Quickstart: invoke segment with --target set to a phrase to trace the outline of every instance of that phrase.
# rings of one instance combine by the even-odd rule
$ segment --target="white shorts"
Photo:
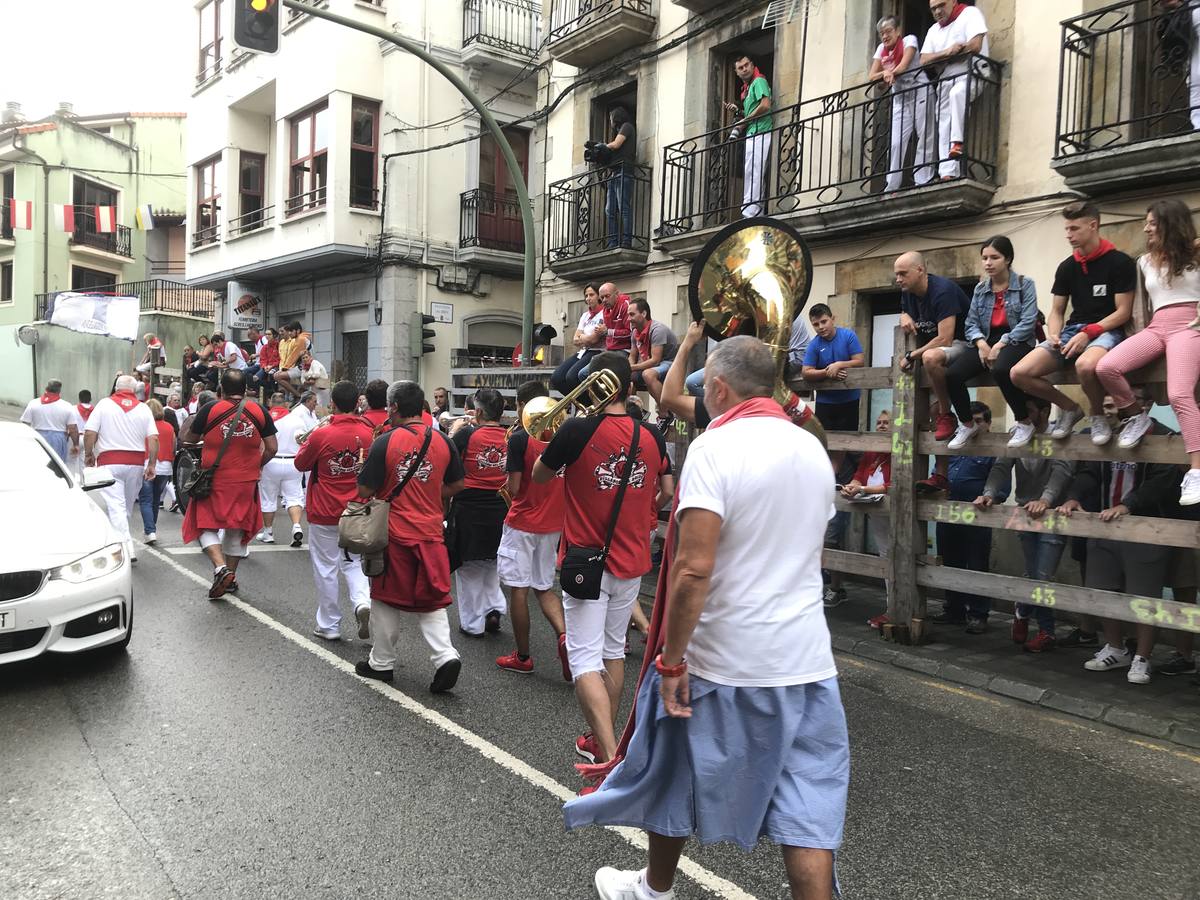
[[[527,588],[542,591],[552,589],[555,580],[560,533],[537,534],[526,532],[512,527],[506,523],[503,527],[502,539],[497,551],[497,569],[501,583],[508,587]]]
[[[282,495],[284,508],[304,506],[304,494],[301,482],[301,473],[295,468],[294,459],[275,459],[270,460],[263,468],[260,477],[259,491],[260,497],[260,507],[263,512],[275,512],[280,506],[279,499]]]
[[[566,646],[571,671],[576,679],[586,672],[605,672],[604,661],[624,659],[627,634],[633,605],[637,600],[642,578],[619,579],[606,570],[602,578],[600,598],[593,600],[579,600],[564,592],[563,602],[566,625]]]

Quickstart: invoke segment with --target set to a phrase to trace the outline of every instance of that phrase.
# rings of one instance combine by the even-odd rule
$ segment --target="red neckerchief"
[[[759,78],[764,77],[757,65],[754,70],[752,78],[748,81],[743,83],[741,87],[740,99],[744,101],[749,90],[754,81]]]
[[[892,63],[893,68],[898,67],[903,60],[905,50],[904,45],[904,39],[900,35],[890,49],[884,44],[884,52],[882,62],[890,58]]]
[[[44,405],[54,403],[60,399],[61,395],[57,393],[44,392],[40,398],[40,402]]]
[[[1106,239],[1101,239],[1100,243],[1096,250],[1085,256],[1077,249],[1073,252],[1073,258],[1080,264],[1084,274],[1088,274],[1088,263],[1097,260],[1112,251],[1116,250],[1115,245]]]
[[[130,391],[117,391],[110,396],[124,412],[128,413],[137,406],[140,402],[134,393]]]
[[[289,408],[281,406],[278,406],[270,408],[269,413],[273,421],[278,421],[290,412]]]
[[[76,407],[78,413],[85,422],[87,421],[94,407],[90,404],[85,404],[79,403]]]
[[[634,692],[635,698],[644,678],[662,649],[665,638],[665,622],[668,612],[667,603],[669,576],[676,540],[676,512],[679,496],[677,491],[672,507],[657,584],[655,599],[646,640],[646,650]],[[726,412],[711,423],[708,430],[725,426],[741,419],[753,417],[769,417],[792,421],[778,402],[771,398],[760,397],[746,400]],[[598,786],[624,757],[633,734],[636,716],[636,705],[631,711],[613,759],[606,762],[593,764],[577,764],[576,768],[584,778]]]
[[[957,3],[945,21],[937,24],[943,28],[949,27],[967,8],[966,4],[962,3]]]

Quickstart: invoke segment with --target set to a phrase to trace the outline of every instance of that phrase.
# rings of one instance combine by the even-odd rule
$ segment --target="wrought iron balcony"
[[[550,184],[547,193],[547,224],[546,250],[549,268],[565,277],[586,277],[601,272],[633,271],[645,267],[650,246],[650,211],[651,169],[645,165],[595,167],[580,175]]]
[[[1198,40],[1194,23],[1200,15],[1200,0],[1183,0],[1173,7],[1141,0],[1128,0],[1062,22],[1056,150],[1053,166],[1071,186],[1092,193],[1121,190],[1141,184],[1191,180],[1200,175],[1200,101],[1190,84],[1191,59]]]
[[[230,219],[228,226],[228,237],[232,239],[269,227],[273,224],[273,206],[264,206],[244,213],[237,217]]]
[[[655,27],[651,0],[553,0],[550,19],[549,52],[552,57],[567,64],[583,68],[594,66],[643,43],[652,37]]]
[[[908,81],[891,89],[879,82],[864,84],[774,111],[772,127],[752,136],[722,128],[665,147],[659,245],[674,255],[690,257],[711,231],[743,216],[762,214],[782,217],[807,234],[832,236],[980,212],[988,205],[997,185],[1001,64],[979,55],[966,58],[961,73],[937,75],[931,67],[913,70]],[[961,117],[960,131],[952,128],[949,110],[957,102]],[[947,112],[939,116],[939,98]]]
[[[460,194],[460,248],[477,247],[523,255],[525,245],[520,203],[515,199],[485,189],[474,189]]]
[[[497,51],[517,57],[523,64],[532,59],[540,48],[540,30],[541,10],[538,4],[516,0],[464,0],[462,45],[464,50],[464,59],[476,57],[467,51],[482,51],[482,57],[487,57],[490,51]]]
[[[116,284],[99,291],[82,290],[78,293],[100,293],[105,295],[126,297],[135,296],[139,298],[141,312],[174,312],[204,318],[213,318],[218,297],[213,291],[195,288],[165,279],[152,279],[143,281]],[[37,318],[44,321],[53,307],[53,300],[58,294],[72,292],[60,291],[36,295]]]
[[[132,250],[131,229],[126,226],[116,225],[113,232],[102,232],[98,230],[94,213],[85,212],[76,206],[75,215],[75,226],[70,240],[71,244],[83,246],[125,257],[132,258]]]

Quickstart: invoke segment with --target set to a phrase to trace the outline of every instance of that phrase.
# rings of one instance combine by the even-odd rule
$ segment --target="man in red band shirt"
[[[364,392],[368,407],[360,414],[372,427],[376,436],[380,435],[390,428],[387,404],[388,383],[380,378],[367,383]]]
[[[374,438],[373,427],[354,412],[358,394],[357,386],[348,381],[340,381],[331,388],[333,415],[325,425],[313,431],[297,453],[294,462],[297,471],[308,472],[307,507],[309,526],[309,545],[318,602],[314,635],[327,640],[340,639],[339,570],[346,581],[361,640],[369,638],[370,593],[368,578],[362,571],[360,558],[338,549],[338,522],[348,503],[357,498],[357,481]]]
[[[564,617],[561,598],[552,589],[555,583],[557,554],[563,519],[565,498],[562,475],[544,484],[533,483],[532,474],[533,466],[548,444],[518,426],[507,440],[507,486],[512,502],[505,519],[500,545],[497,551],[497,568],[500,582],[510,588],[511,598],[509,606],[516,648],[513,653],[496,659],[500,668],[520,672],[532,672],[533,664],[529,647],[530,620],[528,606],[529,590],[534,589],[543,613],[555,631],[565,681],[571,680],[566,654]],[[521,385],[517,392],[517,414],[519,422],[525,406],[533,398],[550,396],[543,382],[531,381]]]
[[[207,469],[213,465],[228,430],[233,426],[233,434],[213,478],[212,492],[205,498],[192,498],[184,518],[182,536],[185,544],[197,540],[215,568],[209,599],[218,599],[227,592],[237,590],[236,572],[241,559],[248,555],[248,543],[262,524],[258,486],[262,466],[274,456],[277,450],[276,427],[267,410],[258,401],[248,400],[235,426],[233,421],[246,390],[246,377],[239,369],[226,369],[220,379],[222,397],[202,407],[188,421],[180,438],[182,443],[203,443],[201,466]]]
[[[606,351],[593,359],[592,371],[611,370],[622,388],[600,415],[566,420],[533,467],[533,482],[546,484],[565,466],[564,545],[599,548],[604,544],[635,426],[640,429],[639,443],[605,565],[599,599],[578,600],[564,587],[564,605],[569,663],[578,699],[592,732],[577,739],[576,752],[592,761],[607,761],[616,750],[613,720],[623,688],[626,634],[643,575],[651,569],[648,525],[653,509],[660,508],[674,489],[664,438],[654,426],[635,422],[625,409],[631,386],[631,369],[627,353]]]
[[[450,437],[460,454],[465,474],[465,488],[452,502],[449,510],[447,540],[452,568],[455,572],[455,588],[461,631],[471,637],[499,631],[501,617],[507,608],[498,577],[496,558],[507,508],[498,491],[506,486],[507,432],[499,423],[504,411],[504,399],[495,389],[478,390],[474,399],[475,423],[462,426]]]
[[[396,660],[396,645],[405,611],[416,616],[436,670],[430,689],[436,694],[453,688],[461,669],[461,659],[451,643],[447,606],[451,604],[449,559],[443,536],[444,503],[464,487],[464,472],[457,450],[447,437],[421,423],[424,395],[419,385],[410,381],[397,381],[388,389],[388,408],[394,429],[375,439],[357,482],[359,498],[388,498],[413,465],[417,467],[398,495],[391,501],[389,513],[389,543],[384,556],[384,573],[371,579],[371,628],[373,644],[369,659],[356,664],[357,675],[392,682]],[[428,444],[423,459],[419,456],[428,436]]]

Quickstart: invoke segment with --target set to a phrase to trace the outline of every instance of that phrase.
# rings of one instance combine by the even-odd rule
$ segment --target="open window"
[[[588,139],[607,142],[616,137],[609,120],[612,110],[619,106],[624,108],[629,116],[629,121],[635,126],[635,144],[637,139],[638,118],[637,113],[637,83],[633,82],[613,91],[597,96],[591,102]]]

